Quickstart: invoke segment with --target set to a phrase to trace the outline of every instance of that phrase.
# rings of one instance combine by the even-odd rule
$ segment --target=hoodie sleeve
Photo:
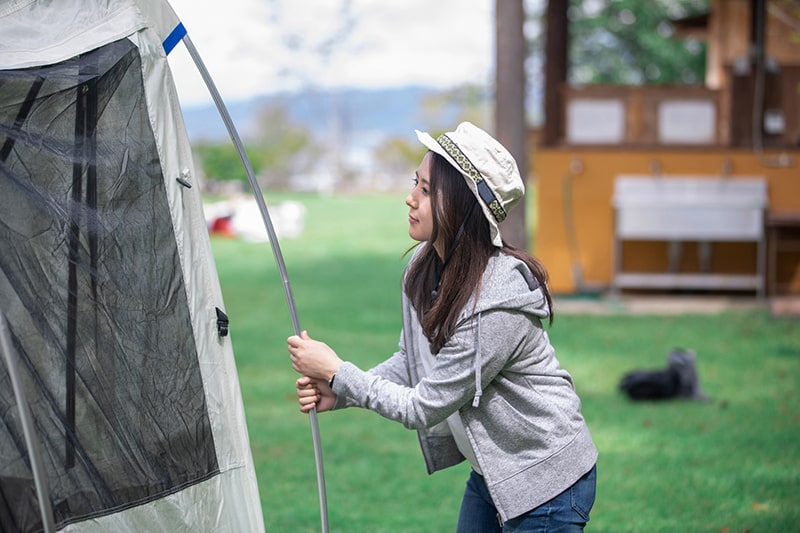
[[[405,337],[401,334],[399,349],[391,357],[366,372],[366,373],[380,378],[384,380],[406,386],[410,386],[410,379],[408,369],[406,352],[403,339]],[[338,395],[333,409],[336,410],[359,405],[352,398],[348,398],[345,394],[340,393],[336,383],[345,379],[344,374],[341,369],[336,373],[337,378],[334,382],[334,392]]]
[[[337,373],[334,388],[336,394],[347,398],[348,404],[367,408],[385,417],[399,422],[409,429],[420,429],[434,426],[465,405],[471,403],[476,392],[476,362],[480,365],[481,383],[485,388],[507,364],[512,359],[518,356],[532,325],[531,318],[524,313],[502,310],[492,310],[483,312],[460,324],[452,338],[434,358],[434,365],[430,372],[414,387],[396,383],[372,372],[365,372],[350,362],[344,363]],[[476,336],[479,320],[481,336]]]

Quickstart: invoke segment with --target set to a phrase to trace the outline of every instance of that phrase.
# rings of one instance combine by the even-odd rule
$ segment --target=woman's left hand
[[[317,412],[322,412],[332,410],[336,401],[336,394],[332,392],[326,381],[309,378],[305,375],[296,380],[296,389],[301,411],[307,413],[316,408]]]
[[[325,343],[311,339],[306,331],[303,331],[300,336],[294,335],[287,339],[288,347],[292,363],[293,369],[305,376],[323,380],[329,382],[343,362],[331,348]]]

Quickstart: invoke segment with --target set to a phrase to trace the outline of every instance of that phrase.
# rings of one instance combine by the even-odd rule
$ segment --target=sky
[[[447,88],[467,83],[486,84],[492,82],[494,59],[494,0],[170,0],[171,5],[180,18],[224,100],[233,101],[264,94],[303,89],[319,90],[338,87],[379,88],[419,85]],[[169,58],[182,105],[210,104],[211,99],[185,47],[178,45]]]

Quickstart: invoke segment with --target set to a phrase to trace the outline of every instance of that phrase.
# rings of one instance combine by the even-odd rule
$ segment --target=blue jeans
[[[596,465],[572,486],[551,500],[527,512],[504,523],[501,522],[482,476],[472,471],[466,485],[458,520],[457,533],[573,533],[582,532],[589,519],[589,513],[594,503],[596,486]]]

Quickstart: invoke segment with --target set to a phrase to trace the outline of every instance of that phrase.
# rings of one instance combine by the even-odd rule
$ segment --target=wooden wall
[[[532,223],[532,251],[544,262],[550,273],[552,290],[557,293],[573,293],[577,289],[573,275],[575,265],[579,265],[585,285],[602,289],[610,287],[612,276],[614,224],[612,202],[614,178],[621,174],[651,174],[658,171],[667,180],[670,175],[689,175],[716,178],[726,174],[732,180],[739,176],[764,176],[768,182],[769,209],[800,211],[800,150],[764,153],[760,156],[752,151],[720,148],[669,149],[665,148],[635,149],[581,147],[534,147],[532,182],[537,194]],[[712,271],[726,273],[755,273],[755,246],[744,242],[713,246]],[[667,270],[666,249],[662,244],[644,244],[626,249],[626,261],[635,261],[634,267],[643,270]],[[800,292],[800,256],[783,253],[779,270],[786,286],[793,292]],[[692,246],[685,246],[682,269],[691,270],[697,265],[697,252]],[[780,157],[789,157],[794,166],[765,166],[777,162]]]
[[[737,60],[748,59],[750,51],[750,38],[751,0],[712,0],[710,8],[711,15],[706,37],[708,49],[706,84],[711,89],[723,89],[726,80],[724,70],[731,67]],[[784,1],[768,1],[765,22],[765,56],[780,64],[787,66],[800,66],[800,36],[795,28],[800,22],[797,8]]]

